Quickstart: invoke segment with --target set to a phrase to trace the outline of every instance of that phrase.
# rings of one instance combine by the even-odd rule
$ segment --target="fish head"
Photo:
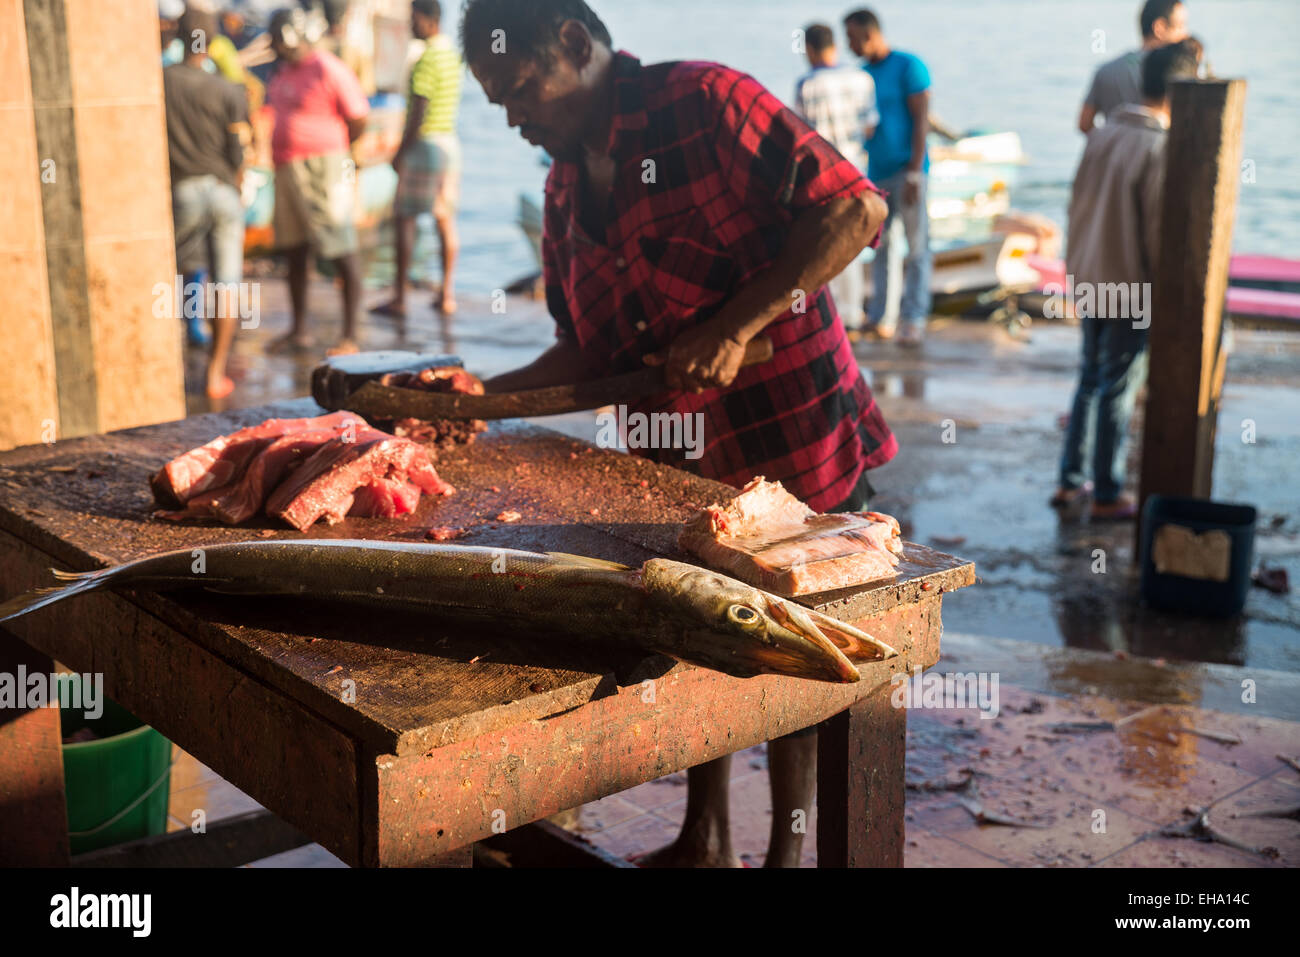
[[[670,647],[663,649],[676,658],[742,677],[768,673],[835,682],[856,682],[861,676],[845,652],[856,648],[861,658],[884,659],[897,653],[847,624],[714,571],[694,565],[657,558],[644,564],[640,577],[651,605],[670,626],[665,632]]]

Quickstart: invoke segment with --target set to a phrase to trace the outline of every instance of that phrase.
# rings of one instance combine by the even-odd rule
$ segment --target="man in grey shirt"
[[[1160,210],[1164,185],[1164,155],[1169,117],[1169,82],[1197,75],[1199,45],[1187,40],[1151,51],[1143,60],[1142,103],[1119,106],[1105,126],[1090,134],[1075,179],[1069,213],[1066,295],[1080,321],[1082,344],[1081,369],[1060,465],[1059,488],[1050,501],[1054,507],[1066,507],[1089,495],[1089,478],[1096,484],[1091,519],[1130,519],[1137,512],[1134,500],[1123,495],[1128,429],[1136,397],[1146,377],[1146,339],[1151,317],[1151,287],[1160,241]]]
[[[1141,102],[1141,64],[1144,56],[1151,49],[1171,43],[1182,42],[1189,34],[1185,5],[1179,0],[1145,0],[1139,19],[1143,42],[1140,49],[1127,52],[1097,69],[1085,98],[1078,121],[1079,129],[1086,134],[1092,130],[1097,116],[1107,117],[1113,110],[1125,104]]]

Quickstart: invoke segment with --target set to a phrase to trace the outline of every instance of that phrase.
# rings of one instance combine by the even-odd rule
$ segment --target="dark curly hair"
[[[497,31],[501,31],[506,43],[506,52],[523,58],[536,60],[545,64],[552,62],[559,39],[559,28],[567,19],[583,23],[594,40],[612,49],[612,42],[608,29],[593,10],[582,0],[465,0],[460,29],[460,41],[465,62],[472,63],[492,51]]]

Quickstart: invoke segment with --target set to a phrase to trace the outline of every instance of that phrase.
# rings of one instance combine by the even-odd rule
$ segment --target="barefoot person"
[[[1135,500],[1123,493],[1126,468],[1125,448],[1135,400],[1147,374],[1147,330],[1152,320],[1150,291],[1159,245],[1164,153],[1169,119],[1169,81],[1197,76],[1199,43],[1185,41],[1157,48],[1145,56],[1142,69],[1142,103],[1122,105],[1112,112],[1105,126],[1091,131],[1073,183],[1066,263],[1075,309],[1081,324],[1082,353],[1080,374],[1060,465],[1060,484],[1050,503],[1055,507],[1069,506],[1087,495],[1089,477],[1095,484],[1094,519],[1126,520],[1136,516]],[[1103,291],[1117,289],[1145,289],[1145,316],[1134,313],[1134,295],[1120,299]]]
[[[348,148],[364,132],[369,106],[355,77],[339,59],[326,51],[313,49],[308,37],[309,23],[301,10],[284,9],[273,14],[268,30],[279,65],[268,84],[267,101],[276,115],[271,147],[275,170],[275,206],[273,224],[276,245],[287,255],[293,318],[292,332],[272,346],[310,347],[313,342],[307,330],[307,288],[311,251],[331,263],[342,284],[343,336],[329,353],[354,352],[361,287],[357,236],[354,222],[357,172]]]
[[[214,332],[206,374],[206,394],[216,400],[228,396],[235,386],[225,372],[238,317],[239,294],[232,294],[243,278],[244,213],[238,188],[245,164],[245,146],[251,135],[244,89],[204,69],[208,39],[217,34],[216,16],[191,6],[180,15],[178,33],[185,50],[182,61],[163,70],[164,91],[177,266],[184,276],[204,271],[210,282],[226,287],[223,296],[202,296],[205,316],[211,312]]]
[[[415,238],[416,217],[425,212],[432,212],[441,247],[442,285],[434,306],[446,316],[456,312],[453,277],[458,245],[454,218],[460,179],[460,144],[455,132],[463,65],[453,40],[441,31],[441,9],[437,0],[413,0],[411,25],[414,36],[426,42],[425,50],[411,71],[407,118],[404,134],[392,163],[400,178],[394,203],[396,270],[393,299],[372,311],[398,318],[405,333],[407,279]]]
[[[541,387],[663,364],[671,391],[631,405],[628,413],[701,415],[706,426],[701,456],[692,459],[684,449],[639,449],[630,451],[740,487],[756,474],[780,481],[817,511],[863,507],[870,490],[866,470],[886,463],[898,450],[856,363],[826,284],[878,235],[887,207],[859,170],[752,78],[716,63],[680,62],[645,65],[627,52],[614,52],[606,26],[582,0],[468,0],[460,29],[464,56],[491,103],[503,105],[508,124],[555,159],[546,184],[542,252],[547,304],[557,327],[557,341],[532,363],[484,383],[493,391]],[[690,770],[687,817],[678,841],[645,859],[644,864],[738,866],[728,833],[729,756]],[[775,821],[790,822],[794,809],[811,807],[816,738],[812,729],[771,742]],[[776,824],[767,860],[770,866],[798,866],[802,836]],[[776,355],[768,364],[740,369],[745,345],[760,333],[772,339]]]

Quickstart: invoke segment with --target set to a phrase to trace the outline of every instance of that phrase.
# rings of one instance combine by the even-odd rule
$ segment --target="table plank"
[[[245,792],[343,859],[358,861],[358,747],[353,738],[314,712],[225,659],[205,649],[125,597],[106,592],[88,595],[5,624],[28,646],[81,673],[103,673],[105,693]],[[46,577],[31,551],[6,532],[0,531],[0,582],[19,591]],[[13,753],[0,751],[0,774]]]
[[[863,665],[863,681],[852,685],[815,682],[769,675],[743,679],[681,665],[649,684],[624,686],[586,706],[542,721],[527,722],[421,754],[375,754],[361,761],[367,791],[365,834],[376,841],[362,856],[370,866],[420,866],[449,850],[581,804],[821,722],[847,709],[863,697],[885,697],[887,731],[898,731],[898,713],[887,707],[891,678],[908,667],[909,656]],[[888,642],[938,651],[941,599],[937,596],[913,605],[899,606],[861,623]],[[901,793],[903,778],[902,750],[891,746],[876,753],[882,762],[859,770],[877,779],[895,777]],[[839,804],[844,809],[842,834],[862,823],[863,814],[848,812],[848,802],[863,791],[846,785]],[[877,715],[873,712],[859,727],[869,732]],[[872,805],[882,817],[889,807],[878,803]],[[896,826],[901,836],[901,803]]]

